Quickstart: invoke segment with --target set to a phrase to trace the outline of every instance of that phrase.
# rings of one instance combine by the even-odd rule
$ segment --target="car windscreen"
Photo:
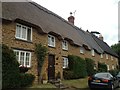
[[[109,79],[113,77],[111,74],[107,73],[98,73],[94,75],[94,76],[98,78],[102,78]]]

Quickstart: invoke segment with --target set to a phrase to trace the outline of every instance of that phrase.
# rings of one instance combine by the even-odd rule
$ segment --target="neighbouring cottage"
[[[13,49],[16,55],[18,62],[22,65],[26,66],[30,69],[27,71],[33,74],[34,74],[36,78],[35,80],[36,82],[38,77],[37,72],[37,60],[36,56],[34,52],[35,48],[35,44],[39,44],[40,43],[48,48],[48,54],[45,60],[42,70],[43,73],[44,71],[47,75],[47,80],[54,79],[58,72],[60,72],[61,79],[63,79],[63,69],[68,67],[68,55],[74,55],[79,56],[83,58],[90,58],[94,60],[97,66],[98,61],[107,64],[108,70],[115,69],[118,64],[118,57],[116,53],[112,51],[112,49],[102,40],[103,38],[102,36],[98,37],[91,33],[87,31],[84,31],[74,25],[74,17],[70,16],[67,21],[62,18],[54,13],[39,5],[33,2],[3,2],[2,5],[2,43]]]

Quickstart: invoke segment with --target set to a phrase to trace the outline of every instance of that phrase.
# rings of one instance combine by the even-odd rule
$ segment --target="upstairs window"
[[[64,50],[68,50],[68,42],[65,40],[63,40],[62,43],[62,49]]]
[[[111,56],[111,60],[113,60],[113,56]]]
[[[48,46],[55,47],[55,37],[51,35],[48,35]]]
[[[27,26],[22,25],[17,23],[16,26],[16,33],[15,37],[19,39],[28,41],[32,41],[32,28]]]
[[[99,55],[102,57],[100,58],[103,58],[103,54]]]
[[[14,50],[16,57],[17,61],[18,59],[19,64],[26,67],[30,67],[31,63],[31,52],[18,50]]]
[[[68,58],[67,57],[63,57],[63,68],[68,68]]]
[[[84,54],[84,48],[82,47],[80,47],[80,53],[83,54]]]
[[[95,52],[92,48],[91,52],[92,56],[95,56]]]
[[[108,59],[108,54],[106,54],[106,59]]]

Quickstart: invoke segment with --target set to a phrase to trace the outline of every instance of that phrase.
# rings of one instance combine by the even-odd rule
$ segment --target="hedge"
[[[88,76],[90,76],[94,74],[95,73],[94,66],[94,60],[93,60],[89,58],[85,58],[86,62],[86,67]]]
[[[30,74],[24,74],[20,73],[19,68],[19,64],[17,60],[16,59],[14,52],[5,45],[2,45],[2,87],[3,89],[10,88],[16,88],[25,87],[32,84],[33,80],[34,80],[34,76]]]
[[[102,63],[98,62],[98,72],[107,72],[107,65],[104,63]]]
[[[71,55],[68,56],[69,62],[69,66],[68,64],[70,71],[74,72],[73,73],[73,78],[76,79],[86,77],[87,75],[86,65],[86,61],[83,59],[77,56]]]

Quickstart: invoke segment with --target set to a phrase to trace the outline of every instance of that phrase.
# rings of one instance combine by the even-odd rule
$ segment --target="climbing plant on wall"
[[[37,58],[38,70],[38,83],[39,83],[41,79],[41,74],[40,76],[42,68],[45,58],[47,54],[47,47],[46,47],[41,44],[36,44],[35,47],[35,53]]]

